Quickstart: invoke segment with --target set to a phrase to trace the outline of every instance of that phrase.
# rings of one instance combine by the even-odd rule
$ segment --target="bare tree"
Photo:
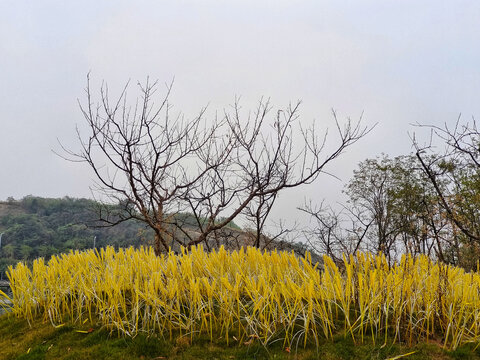
[[[195,119],[187,121],[181,116],[171,117],[168,102],[171,86],[167,86],[166,93],[157,105],[153,100],[157,87],[157,83],[138,84],[141,97],[132,106],[127,103],[127,84],[117,99],[111,103],[107,85],[102,83],[99,102],[93,103],[89,78],[86,90],[86,104],[79,104],[91,134],[84,137],[77,131],[81,146],[81,152],[73,152],[64,148],[70,159],[87,163],[93,171],[97,180],[95,190],[106,198],[108,204],[115,200],[120,206],[115,207],[105,206],[101,209],[100,219],[104,224],[113,225],[133,218],[145,222],[155,233],[155,250],[157,254],[163,251],[167,251],[172,244],[172,230],[171,223],[175,222],[174,215],[182,210],[181,200],[195,184],[223,159],[225,149],[219,149],[215,159],[211,159],[209,167],[201,167],[193,160],[198,150],[204,148],[215,136],[215,131],[221,125],[215,122],[209,127],[205,127],[202,117],[204,108]]]
[[[303,129],[299,123],[299,113],[300,101],[284,109],[276,111],[273,124],[269,126],[268,117],[272,109],[269,101],[260,100],[259,104],[255,111],[246,116],[242,116],[240,103],[236,101],[231,112],[225,111],[224,118],[228,125],[229,139],[235,144],[229,160],[215,171],[205,186],[195,188],[193,197],[196,201],[189,200],[191,204],[191,211],[199,218],[207,217],[209,220],[203,229],[202,235],[192,242],[193,244],[205,241],[209,234],[223,227],[238,216],[242,214],[255,225],[255,246],[260,246],[260,241],[266,220],[275,201],[281,191],[294,188],[314,182],[328,164],[341,155],[345,149],[367,134],[371,129],[362,126],[360,121],[354,123],[349,120],[341,127],[334,112],[333,113],[339,140],[329,152],[325,150],[327,133],[319,137],[314,126]],[[216,221],[222,213],[222,221]]]
[[[167,85],[165,94],[155,103],[158,82],[139,84],[140,96],[132,106],[127,101],[127,85],[113,102],[106,84],[101,84],[98,102],[94,102],[89,78],[86,90],[86,102],[79,105],[91,133],[85,137],[77,130],[81,151],[72,151],[62,146],[67,159],[87,163],[96,176],[96,190],[106,202],[100,214],[100,220],[107,225],[114,225],[132,218],[145,222],[155,233],[155,250],[158,254],[176,245],[190,246],[202,243],[208,248],[223,241],[226,227],[240,215],[252,220],[256,226],[255,245],[259,246],[266,220],[279,193],[283,190],[313,183],[324,170],[325,166],[342,154],[344,150],[368,133],[369,129],[361,126],[360,121],[353,123],[349,119],[342,128],[335,117],[339,141],[329,153],[325,151],[327,134],[319,138],[313,126],[305,129],[298,125],[299,103],[277,112],[272,127],[267,124],[271,108],[269,102],[261,100],[253,113],[242,117],[240,103],[236,101],[231,111],[225,111],[222,117],[211,122],[206,121],[203,108],[194,119],[185,120],[182,115],[172,116],[168,100],[172,85]],[[186,228],[185,212],[193,214],[195,228]],[[118,205],[110,206],[114,202]]]
[[[446,124],[442,127],[431,125],[424,125],[418,124],[419,127],[426,128],[430,131],[430,140],[425,144],[420,144],[414,135],[412,139],[416,152],[416,156],[420,163],[424,173],[431,183],[439,199],[439,203],[451,225],[450,238],[457,260],[461,257],[476,256],[480,253],[480,200],[478,195],[480,191],[480,132],[474,119],[470,122],[463,122],[459,116],[454,126],[450,127]],[[435,146],[439,140],[441,149],[440,152]],[[461,251],[462,246],[466,248],[462,256]]]
[[[339,266],[343,261],[342,254],[348,255],[367,250],[365,238],[374,221],[366,217],[361,209],[342,206],[338,211],[329,206],[325,206],[323,202],[318,206],[314,206],[310,201],[298,209],[310,216],[312,225],[303,230],[303,234],[313,251],[320,254],[325,254],[332,258]]]

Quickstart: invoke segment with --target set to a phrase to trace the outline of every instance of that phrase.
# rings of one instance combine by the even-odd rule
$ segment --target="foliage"
[[[307,253],[303,260],[288,252],[262,252],[254,248],[230,252],[223,249],[207,253],[200,247],[156,257],[152,248],[117,250],[110,247],[97,252],[92,250],[55,256],[47,263],[42,259],[34,260],[32,270],[22,263],[8,270],[12,290],[13,314],[33,323],[39,315],[56,327],[100,324],[109,330],[131,337],[141,333],[171,337],[175,335],[184,336],[192,341],[202,334],[211,339],[221,336],[226,343],[258,343],[264,346],[280,341],[283,347],[311,346],[318,347],[320,341],[333,339],[340,330],[355,343],[363,344],[368,334],[373,344],[388,344],[389,338],[412,345],[420,340],[441,341],[444,348],[453,350],[466,343],[478,343],[480,339],[480,273],[467,273],[459,268],[432,262],[425,256],[403,256],[400,262],[390,268],[384,256],[364,255],[345,257],[342,273],[329,257],[324,256],[324,269],[320,272]]]
[[[50,258],[51,255],[72,250],[94,248],[94,238],[98,247],[110,245],[115,247],[126,246],[141,246],[150,235],[138,222],[132,221],[122,224],[115,228],[102,228],[96,227],[95,201],[84,199],[75,199],[67,197],[60,199],[52,199],[29,196],[17,201],[12,199],[8,202],[0,203],[0,232],[4,232],[0,254],[0,273],[4,274],[8,265],[21,261],[31,261],[38,257]]]
[[[112,246],[116,248],[121,247],[148,245],[152,243],[153,232],[145,227],[143,223],[133,220],[121,223],[114,227],[99,227],[96,210],[100,204],[92,200],[68,198],[57,199],[28,196],[20,200],[10,199],[6,202],[0,202],[0,233],[4,233],[0,250],[0,279],[4,279],[7,267],[21,261],[31,262],[38,257],[43,257],[48,260],[53,254],[65,253],[71,250],[82,250],[94,247],[94,240],[96,247]],[[190,213],[177,214],[185,229],[195,229],[196,220]],[[227,226],[231,229],[241,230],[236,224],[232,222]]]
[[[437,126],[418,125],[430,129],[430,142],[426,145],[421,145],[414,136],[413,143],[416,150],[416,156],[421,166],[422,171],[435,190],[439,204],[451,224],[452,229],[451,244],[447,255],[452,263],[456,263],[466,268],[473,268],[477,259],[480,255],[480,207],[479,184],[480,164],[479,160],[480,150],[479,142],[480,131],[474,118],[470,121],[462,121],[460,116],[452,128],[446,124],[442,127]],[[437,151],[436,141],[441,141],[443,151]]]
[[[373,224],[367,232],[366,248],[377,253],[382,252],[389,257],[404,253],[433,255],[442,260],[442,249],[438,247],[439,242],[431,226],[441,227],[435,209],[437,201],[433,188],[420,170],[420,165],[414,155],[400,156],[392,158],[385,155],[375,159],[368,159],[360,163],[352,178],[346,186],[346,191],[352,211],[357,211],[363,219],[363,223]]]
[[[460,266],[467,270],[475,269],[480,252],[480,242],[468,234],[480,233],[480,177],[477,169],[464,163],[458,164],[446,161],[437,155],[424,155],[420,158],[412,154],[393,158],[386,155],[360,162],[352,177],[344,189],[348,200],[339,211],[329,207],[316,207],[307,203],[302,210],[311,216],[315,225],[304,231],[312,249],[320,253],[325,253],[332,257],[337,263],[341,262],[341,253],[354,254],[359,251],[383,253],[391,263],[405,253],[415,256],[422,254],[449,264]],[[434,185],[423,167],[427,163],[435,167],[436,175]]]

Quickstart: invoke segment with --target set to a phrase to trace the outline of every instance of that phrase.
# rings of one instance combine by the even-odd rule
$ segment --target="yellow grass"
[[[462,269],[431,262],[427,257],[421,256],[415,259],[405,255],[398,264],[389,267],[384,257],[361,254],[357,257],[345,258],[340,270],[329,257],[324,257],[323,269],[311,263],[309,253],[303,260],[288,252],[264,252],[251,248],[230,252],[223,249],[207,253],[200,246],[177,255],[170,253],[157,258],[151,248],[115,250],[110,247],[99,251],[74,252],[52,257],[48,264],[42,259],[35,260],[32,269],[21,263],[9,268],[8,275],[11,283],[14,314],[31,322],[40,317],[58,327],[69,321],[75,324],[97,323],[127,336],[134,336],[140,332],[163,334],[168,337],[179,333],[192,339],[199,333],[208,334],[212,340],[220,336],[231,342],[259,341],[264,344],[280,339],[286,347],[318,343],[319,338],[331,338],[340,330],[357,342],[363,342],[364,335],[370,335],[374,342],[385,343],[390,339],[411,344],[419,340],[442,339],[445,348],[454,349],[467,342],[480,342],[480,273],[466,273]]]

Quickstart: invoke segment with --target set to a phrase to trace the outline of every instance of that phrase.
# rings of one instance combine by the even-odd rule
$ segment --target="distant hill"
[[[95,223],[96,217],[94,209],[96,204],[94,201],[86,199],[76,199],[67,197],[60,199],[52,199],[29,196],[19,200],[10,199],[5,202],[0,202],[0,233],[3,233],[0,254],[0,273],[3,273],[9,264],[13,264],[21,260],[26,261],[39,257],[49,258],[53,254],[67,252],[72,249],[80,249],[92,248],[95,240],[96,247],[111,245],[115,247],[136,246],[149,244],[147,239],[152,238],[151,233],[141,223],[132,220],[110,228],[94,228],[87,225]]]
[[[66,197],[59,199],[45,198],[28,196],[20,200],[9,199],[4,202],[0,202],[0,233],[3,233],[0,251],[0,281],[4,276],[5,271],[9,264],[14,264],[19,261],[30,261],[38,257],[49,258],[51,255],[77,249],[80,250],[94,247],[94,241],[97,248],[107,246],[122,247],[148,245],[152,244],[153,232],[142,223],[134,220],[127,221],[113,227],[102,228],[90,226],[96,223],[97,217],[95,209],[99,204],[92,200]],[[224,229],[214,237],[209,238],[209,247],[214,248],[224,244],[229,250],[253,244],[253,238],[248,232],[241,229],[233,222],[229,227]],[[264,238],[261,245],[269,250],[275,248],[293,250],[299,254],[304,254],[304,248],[300,245],[274,241]],[[193,217],[188,214],[180,214],[187,231],[191,236],[195,236],[196,230]],[[179,251],[178,247],[172,244],[174,250]]]

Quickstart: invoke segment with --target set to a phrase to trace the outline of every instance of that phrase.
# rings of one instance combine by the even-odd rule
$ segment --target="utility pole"
[[[0,251],[1,249],[2,242],[1,242],[3,234],[5,233],[3,232],[1,233],[0,234]],[[3,280],[3,273],[4,272],[0,271],[0,281]]]

